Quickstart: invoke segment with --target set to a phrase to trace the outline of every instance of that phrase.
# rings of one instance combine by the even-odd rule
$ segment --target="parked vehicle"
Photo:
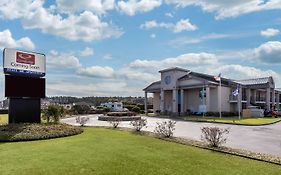
[[[271,111],[266,111],[264,112],[264,116],[269,117],[276,117],[281,116],[281,111],[279,110],[280,111],[276,110],[269,110]]]
[[[262,107],[259,106],[248,106],[247,109],[250,109],[251,113],[251,116],[254,117],[264,117],[265,115],[264,114],[264,110],[260,108]]]

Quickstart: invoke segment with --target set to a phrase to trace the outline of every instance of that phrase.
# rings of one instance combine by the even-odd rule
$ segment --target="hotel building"
[[[259,78],[242,80],[236,80],[220,77],[220,81],[215,80],[214,75],[210,75],[194,72],[182,68],[175,67],[158,71],[161,75],[161,80],[152,83],[144,89],[146,102],[147,100],[147,93],[153,93],[153,109],[154,113],[158,112],[176,115],[181,114],[185,114],[188,112],[198,113],[207,112],[217,112],[221,111],[226,112],[236,112],[241,111],[249,106],[259,106],[266,110],[269,110],[275,107],[279,110],[281,97],[280,96],[281,92],[276,89],[272,76]],[[238,95],[234,97],[233,92],[238,89]],[[147,112],[147,106],[145,101],[145,111]]]

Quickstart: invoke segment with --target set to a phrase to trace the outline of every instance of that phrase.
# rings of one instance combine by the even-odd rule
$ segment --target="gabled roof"
[[[189,72],[189,70],[177,67],[172,67],[170,68],[164,69],[159,71],[159,73],[170,71],[176,71],[174,70],[178,71]]]
[[[156,91],[161,89],[161,81],[157,81],[150,84],[150,85],[143,89],[145,91],[154,91],[155,90]]]
[[[270,82],[270,78],[272,77],[263,77],[261,78],[246,79],[244,80],[235,80],[235,82],[236,82],[243,85],[253,85],[262,84],[266,84]]]
[[[200,73],[194,72],[190,72],[186,75],[185,75],[177,80],[179,80],[179,81],[189,78],[190,76],[197,77],[207,80],[211,82],[219,83],[219,82],[215,80],[213,75],[211,75]],[[221,83],[227,85],[231,84],[232,82],[233,84],[233,81],[229,79],[221,77]]]

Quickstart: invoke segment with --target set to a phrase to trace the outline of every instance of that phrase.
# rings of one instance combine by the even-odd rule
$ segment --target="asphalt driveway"
[[[205,126],[216,126],[222,128],[229,128],[230,132],[228,135],[228,140],[225,146],[253,151],[256,152],[264,153],[281,157],[281,122],[275,124],[263,126],[248,126],[232,125],[222,124],[204,123],[177,121],[174,136],[186,138],[191,139],[200,140],[201,134],[201,128]],[[97,120],[98,115],[87,115],[90,119],[86,125],[89,126],[110,126],[109,122]],[[143,117],[147,118],[148,126],[143,130],[149,131],[153,131],[156,126],[156,122],[160,122],[167,119],[158,118],[154,117]],[[62,122],[74,125],[78,125],[75,121],[75,117],[71,118],[62,119]],[[130,122],[122,122],[119,127],[126,127],[131,128]]]

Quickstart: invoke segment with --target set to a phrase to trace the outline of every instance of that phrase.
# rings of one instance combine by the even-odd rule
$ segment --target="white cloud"
[[[270,41],[261,45],[257,48],[254,49],[254,58],[255,58],[263,62],[272,64],[281,63],[281,42],[277,41]]]
[[[202,36],[192,37],[194,38],[188,37],[182,37],[174,39],[169,42],[170,45],[174,46],[178,46],[188,44],[195,44],[200,43],[205,41],[221,39],[229,38],[234,37],[228,34],[224,34],[210,33],[212,34],[207,34]]]
[[[189,66],[187,67],[195,66],[212,65],[217,63],[218,61],[217,57],[213,54],[207,53],[201,52],[203,53],[190,53],[181,55],[177,57],[168,58],[161,60],[144,60],[138,59],[130,63],[129,66],[132,68],[145,68],[147,69],[154,68],[154,72],[156,70],[164,69],[162,68],[167,68],[167,66],[172,67],[177,67],[175,66],[182,67]]]
[[[115,38],[120,37],[123,33],[120,29],[112,24],[101,21],[98,16],[94,15],[91,11],[85,11],[78,16],[70,15],[66,18],[62,18],[59,14],[55,15],[51,14],[45,8],[40,8],[35,11],[31,13],[23,19],[22,24],[25,29],[34,29],[39,28],[45,33],[47,33],[66,38],[66,39],[71,40],[79,40],[88,41],[99,40],[109,38]]]
[[[127,79],[134,80],[132,81],[138,80],[138,82],[147,83],[154,82],[152,81],[157,81],[159,78],[159,74],[158,76],[157,71],[155,72],[150,72],[152,73],[147,72],[144,70],[136,70],[132,68],[128,67],[129,68],[125,67],[126,68],[123,68],[119,71],[118,71],[121,76],[126,78]],[[143,88],[142,86],[141,88]]]
[[[78,58],[71,54],[67,53],[60,53],[56,51],[52,50],[47,56],[46,62],[47,60],[47,66],[50,66],[50,68],[56,68],[54,69],[61,71],[59,70],[70,69],[76,69],[80,67],[81,67],[81,65]]]
[[[35,49],[35,45],[31,40],[30,38],[26,37],[21,38],[17,40],[13,38],[12,33],[11,34],[10,30],[7,29],[1,32],[0,30],[0,48],[2,48],[2,49],[7,47],[8,48],[23,48],[33,50]]]
[[[150,20],[152,21],[147,21],[143,24],[140,25],[140,28],[147,29],[155,28],[159,26],[159,24],[154,20]]]
[[[172,13],[165,13],[165,16],[172,18],[174,17]]]
[[[76,14],[77,13],[62,14],[53,10],[55,9],[54,5],[47,8],[43,7],[44,0],[29,0],[25,1],[17,0],[13,0],[9,1],[5,0],[0,2],[0,17],[7,19],[19,19],[23,25],[24,29],[41,29],[42,32],[58,36],[70,40],[81,40],[89,42],[89,41],[100,40],[110,38],[116,38],[120,37],[123,33],[122,29],[121,29],[110,22],[106,22],[102,21],[100,16],[91,11],[84,11],[80,13]],[[107,0],[102,2],[103,6],[102,9],[105,9],[109,8],[111,1]],[[68,3],[62,0],[61,3],[65,2],[66,5]],[[69,4],[74,3],[75,5],[75,2],[69,2]],[[91,2],[95,4],[99,2]],[[81,1],[77,1],[78,4]]]
[[[135,14],[140,12],[141,13],[150,11],[158,7],[162,4],[162,0],[129,0],[127,1],[120,1],[116,4],[118,4],[118,9],[122,12],[130,16],[134,16]]]
[[[84,68],[82,67],[77,70],[77,74],[83,76],[99,78],[113,78],[114,76],[114,72],[113,68],[107,66],[103,67],[99,66],[93,66],[91,67],[86,67]]]
[[[264,70],[258,69],[254,67],[232,64],[230,65],[226,65],[218,66],[215,70],[215,72],[213,68],[209,68],[208,71],[211,71],[215,73],[222,73],[222,77],[225,77],[238,80],[254,78],[266,77],[271,76],[273,77],[277,88],[281,86],[281,75],[278,73],[272,70]]]
[[[174,28],[174,32],[177,33],[184,31],[184,30],[189,31],[194,31],[198,29],[196,25],[191,24],[189,21],[189,19],[184,19],[186,20],[181,19],[181,20],[177,22]]]
[[[1,18],[12,19],[16,19],[21,18],[27,15],[28,15],[29,12],[41,7],[42,6],[44,1],[42,0],[1,0],[0,3],[0,16]]]
[[[229,17],[236,17],[245,14],[260,11],[276,9],[281,9],[281,1],[279,0],[234,0],[236,1],[230,0],[178,0],[166,0],[164,1],[168,4],[174,4],[181,7],[184,7],[192,5],[195,6],[200,6],[204,11],[211,12],[215,12],[216,14],[216,19],[221,19]]]
[[[107,60],[111,60],[112,59],[112,55],[110,54],[105,54],[103,57],[103,59]]]
[[[176,23],[177,24],[170,23],[158,22],[155,20],[147,21],[143,24],[140,25],[140,28],[145,29],[160,28],[164,28],[172,30],[174,33],[178,33],[184,31],[194,31],[198,29],[199,28],[195,25],[190,23],[189,20],[190,19],[181,19],[181,20]]]
[[[101,15],[101,14],[105,14],[107,11],[112,10],[115,8],[115,0],[74,0],[56,0],[57,8],[59,11],[68,13],[81,12],[87,10],[87,11],[91,11],[96,14]]]
[[[263,30],[259,33],[261,33],[261,36],[268,37],[272,37],[277,35],[281,33],[280,32],[278,29],[271,28],[267,28],[269,29]]]
[[[80,55],[84,57],[89,56],[95,55],[94,54],[94,50],[92,48],[86,47],[85,49],[81,51]]]
[[[130,95],[135,96],[136,93],[140,93],[139,90],[132,87],[128,87],[127,83],[125,82],[101,82],[95,83],[81,82],[81,84],[79,84],[71,82],[59,81],[55,81],[57,82],[48,82],[47,85],[47,95],[50,96],[60,95],[71,96],[116,96],[116,94],[120,94],[121,95],[126,96]]]

